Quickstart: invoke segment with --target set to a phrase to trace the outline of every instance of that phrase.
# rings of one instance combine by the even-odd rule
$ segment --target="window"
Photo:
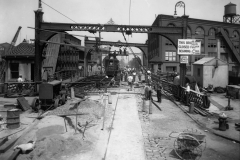
[[[196,35],[200,36],[204,36],[204,32],[203,28],[199,27],[198,27],[195,32]]]
[[[187,38],[191,39],[192,35],[191,30],[188,26],[187,28]]]
[[[13,79],[17,79],[19,76],[19,64],[17,63],[12,63],[10,64],[10,68],[11,72],[10,70],[11,74],[11,78]]]
[[[226,48],[226,46],[223,40],[220,40],[220,48]]]
[[[174,51],[166,51],[165,54],[165,61],[176,61],[176,52]]]
[[[215,29],[213,28],[212,27],[209,31],[209,36],[215,36]]]
[[[200,76],[200,68],[198,68],[197,71],[197,75]]]
[[[208,43],[208,47],[211,48],[216,48],[217,47],[216,43]]]
[[[239,42],[240,44],[239,39],[239,33],[237,31],[233,31],[233,40],[232,41],[234,45],[235,49],[237,49],[238,51],[239,47]]]

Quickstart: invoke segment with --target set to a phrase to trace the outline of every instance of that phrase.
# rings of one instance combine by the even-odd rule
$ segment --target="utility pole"
[[[184,63],[180,63],[180,82],[181,86],[184,86],[185,88],[185,84],[186,68],[186,64]],[[184,40],[185,39],[187,38],[187,29],[188,17],[190,16],[184,15],[182,17],[182,23],[183,31],[182,33],[184,34],[182,36]],[[181,57],[180,55],[179,58]],[[180,62],[180,59],[179,60]]]
[[[42,62],[42,55],[41,51],[42,51],[40,43],[40,33],[41,31],[36,29],[35,32],[35,54],[34,61],[35,65],[34,70],[34,79],[35,83],[37,81],[41,81],[41,73],[42,67],[41,69],[42,65],[41,66]],[[41,0],[39,2],[39,7],[37,11],[33,11],[35,12],[35,28],[41,29],[41,23],[43,20],[43,14],[41,6]]]
[[[98,56],[100,51],[100,58],[101,70],[101,76],[102,74],[102,64],[103,66],[102,61],[102,52],[100,50],[100,45],[101,39],[101,32],[99,30],[99,45],[98,43],[99,46],[96,46],[99,48],[98,51]]]

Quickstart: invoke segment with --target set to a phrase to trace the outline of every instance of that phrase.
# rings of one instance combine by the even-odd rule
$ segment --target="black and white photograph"
[[[0,160],[240,160],[240,0],[235,0],[125,0],[0,0]]]

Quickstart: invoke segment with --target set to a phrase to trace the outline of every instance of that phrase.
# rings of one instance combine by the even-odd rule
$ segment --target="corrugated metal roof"
[[[205,57],[193,63],[194,64],[204,64],[216,58],[214,57]]]

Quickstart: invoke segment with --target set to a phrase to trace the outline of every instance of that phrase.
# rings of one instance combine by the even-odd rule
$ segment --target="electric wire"
[[[49,5],[42,1],[41,0],[42,3],[54,10],[68,19],[76,23],[77,23],[77,22],[65,15],[59,11],[55,9]]]
[[[47,6],[60,14],[70,20],[76,23],[77,23],[77,22],[65,15],[59,11],[52,7],[46,3],[42,1],[41,2]],[[95,35],[94,32],[93,34]],[[97,37],[96,35],[95,37]],[[80,35],[79,34],[79,36],[80,36]]]
[[[147,69],[141,64],[140,59],[137,55],[136,56],[132,49],[128,44],[128,43],[124,34],[124,32],[122,32],[122,34],[126,43],[126,45],[130,50],[132,53],[134,57],[134,59],[135,57],[137,61],[142,68],[147,72]]]

